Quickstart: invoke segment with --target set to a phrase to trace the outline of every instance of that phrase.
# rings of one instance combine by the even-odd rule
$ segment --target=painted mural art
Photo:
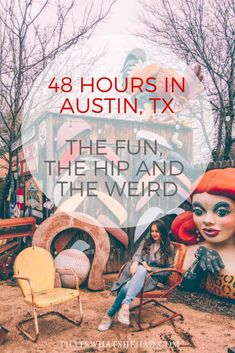
[[[193,211],[188,211],[177,216],[172,225],[172,232],[176,240],[188,244],[188,247],[185,262],[185,270],[188,270],[185,275],[185,283],[181,284],[186,288],[191,286],[195,289],[200,289],[200,280],[205,283],[201,284],[210,292],[219,296],[235,300],[235,264],[234,260],[235,250],[235,168],[226,168],[224,169],[215,169],[207,172],[201,177],[194,190],[191,197]]]
[[[42,217],[43,205],[43,195],[41,191],[41,182],[39,182],[34,178],[29,178],[25,183],[25,203],[26,207],[25,212],[25,216],[31,216],[35,215]]]

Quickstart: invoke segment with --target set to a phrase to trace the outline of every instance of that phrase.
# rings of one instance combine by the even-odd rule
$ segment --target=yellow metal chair
[[[28,319],[20,321],[17,325],[18,330],[35,343],[39,335],[38,318],[52,314],[62,318],[77,326],[81,325],[82,319],[82,309],[78,284],[78,278],[75,272],[70,269],[56,269],[66,273],[70,273],[75,277],[76,289],[54,288],[56,270],[52,256],[47,250],[39,247],[30,247],[22,251],[17,257],[14,264],[14,278],[16,278],[23,294],[26,303],[33,307],[33,316]],[[63,303],[74,298],[78,298],[78,306],[80,318],[77,322],[58,312],[52,311],[37,315],[37,309],[51,306]],[[31,320],[34,320],[35,330],[35,335],[31,336],[27,331],[23,329],[23,324]]]

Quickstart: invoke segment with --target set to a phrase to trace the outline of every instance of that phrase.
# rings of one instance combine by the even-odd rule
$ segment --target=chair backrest
[[[173,245],[174,244],[176,251],[175,250],[174,268],[175,269],[179,271],[183,271],[184,260],[186,255],[186,247],[184,244],[176,243],[174,241]],[[178,281],[181,279],[180,275],[176,273],[172,273],[169,278],[168,283],[169,281],[169,285],[173,285]]]
[[[35,293],[47,290],[50,290],[54,288],[55,274],[55,268],[53,259],[50,253],[46,250],[42,248],[38,247],[29,247],[20,252],[15,261],[14,266],[14,274],[20,276],[29,278],[31,281],[32,288]],[[24,296],[25,296],[31,293],[30,288],[27,281],[23,280],[18,280],[19,285],[22,291]]]

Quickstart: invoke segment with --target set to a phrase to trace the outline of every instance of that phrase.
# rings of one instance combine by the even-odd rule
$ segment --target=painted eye
[[[226,209],[219,208],[216,212],[216,213],[219,217],[223,217],[227,216],[230,212]]]
[[[202,216],[204,214],[203,210],[199,208],[195,208],[194,210],[193,208],[193,213],[197,216]]]

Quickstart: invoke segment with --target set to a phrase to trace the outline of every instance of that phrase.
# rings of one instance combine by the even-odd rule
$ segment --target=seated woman
[[[129,326],[130,322],[129,317],[129,309],[130,305],[134,299],[140,292],[143,286],[147,273],[153,271],[157,268],[172,267],[174,262],[175,251],[175,247],[170,241],[166,227],[162,221],[158,220],[150,224],[150,236],[143,240],[140,244],[131,261],[127,262],[118,281],[113,284],[111,291],[117,291],[117,296],[112,306],[108,310],[97,330],[103,331],[108,330],[111,326],[114,316],[118,311],[118,321]],[[154,290],[159,282],[165,283],[169,274],[168,270],[160,274],[152,275],[147,282],[145,287],[145,291]]]

